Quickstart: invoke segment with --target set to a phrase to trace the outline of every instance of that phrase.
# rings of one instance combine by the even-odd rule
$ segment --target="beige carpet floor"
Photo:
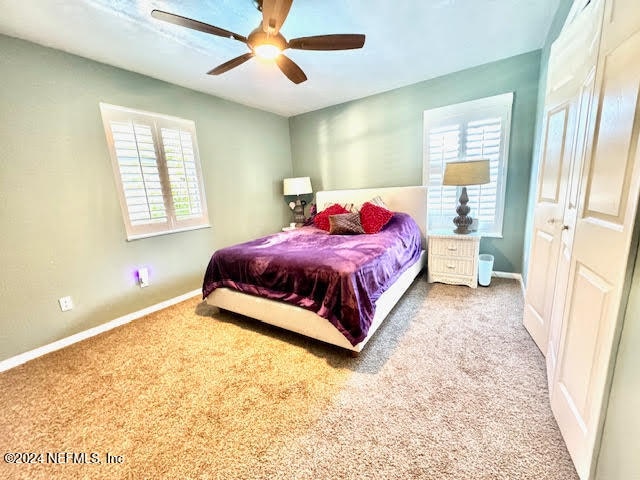
[[[43,455],[41,464],[0,463],[1,479],[500,479],[577,479],[576,474],[549,407],[543,358],[522,326],[522,299],[519,285],[513,280],[493,279],[491,287],[474,289],[427,283],[423,277],[417,280],[358,358],[340,350],[230,313],[215,313],[196,298],[0,374],[0,453],[30,452]],[[118,462],[107,464],[107,452]],[[22,458],[38,462],[38,455]]]

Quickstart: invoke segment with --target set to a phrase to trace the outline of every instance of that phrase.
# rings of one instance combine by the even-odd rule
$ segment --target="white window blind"
[[[454,229],[452,221],[456,215],[455,211],[461,191],[461,187],[442,185],[443,176],[446,163],[453,161],[486,159],[490,160],[490,184],[467,187],[469,199],[470,215],[478,221],[478,230],[487,236],[501,236],[505,194],[510,124],[513,93],[506,94],[424,111],[424,138],[423,183],[428,186],[428,212],[430,229]]]
[[[110,152],[128,240],[149,236],[209,226],[195,132],[195,125],[192,121],[100,103],[107,141]]]
[[[196,218],[202,216],[202,206],[194,147],[193,137],[190,132],[178,129],[162,128],[162,143],[164,149],[170,186],[176,219],[181,220]]]

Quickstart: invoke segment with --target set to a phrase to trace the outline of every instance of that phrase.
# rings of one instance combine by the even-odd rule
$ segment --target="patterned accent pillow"
[[[361,223],[365,232],[368,234],[374,233],[378,233],[389,221],[393,216],[393,213],[387,209],[373,204],[369,202],[365,202],[360,209],[360,215]]]
[[[361,205],[358,205],[353,203],[347,203],[349,204],[344,204],[342,205],[350,211],[348,212],[355,213],[359,213]]]
[[[333,205],[339,205],[341,206],[349,212],[357,212],[359,211],[357,207],[354,203],[343,203],[339,204],[335,203],[331,204],[332,203],[325,203],[324,206],[325,209]]]
[[[329,216],[332,215],[348,213],[350,212],[342,206],[338,204],[333,204],[317,214],[315,216],[313,220],[315,226],[326,231],[330,231]]]
[[[350,212],[355,213],[359,212],[363,204],[349,203],[340,203],[341,206]],[[379,206],[388,210],[390,210],[383,200],[380,196],[376,196],[369,200],[368,201],[373,204]],[[324,208],[328,207],[336,204],[324,203]]]
[[[330,228],[329,233],[332,234],[341,235],[364,234],[365,232],[361,223],[359,213],[349,212],[351,213],[338,214],[329,216],[329,220]]]
[[[369,203],[386,209],[389,210],[389,207],[388,207],[380,196],[377,196],[368,201],[370,202]]]

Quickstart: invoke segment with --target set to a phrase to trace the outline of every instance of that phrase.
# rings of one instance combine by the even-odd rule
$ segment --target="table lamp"
[[[456,212],[459,214],[452,220],[456,226],[455,233],[460,234],[466,234],[470,232],[469,227],[472,223],[472,219],[468,214],[471,208],[467,206],[468,198],[466,186],[471,185],[475,185],[486,184],[490,182],[490,160],[482,160],[450,162],[446,164],[443,181],[442,185],[453,186],[463,186]]]
[[[308,194],[312,193],[312,188],[310,180],[310,177],[296,177],[294,178],[284,178],[284,195],[296,195],[297,197],[294,208],[293,207],[294,221],[297,227],[302,226],[305,220],[304,211],[304,206],[306,202],[300,200],[299,195]]]

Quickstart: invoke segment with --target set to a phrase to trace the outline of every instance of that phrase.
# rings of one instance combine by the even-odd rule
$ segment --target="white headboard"
[[[361,204],[370,200],[376,196],[380,196],[390,210],[407,213],[412,216],[418,225],[422,233],[423,247],[426,247],[427,215],[427,186],[410,186],[408,187],[393,187],[362,189],[346,190],[320,191],[316,192],[316,201],[319,211],[331,204],[336,203],[342,204],[347,203]]]

